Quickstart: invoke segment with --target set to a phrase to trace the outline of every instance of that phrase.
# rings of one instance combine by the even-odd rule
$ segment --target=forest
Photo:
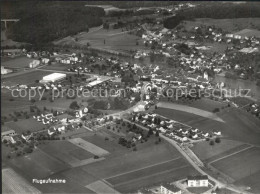
[[[221,3],[211,3],[208,5],[198,6],[194,8],[183,10],[177,13],[176,16],[164,20],[164,27],[169,28],[167,29],[172,29],[174,28],[184,20],[190,20],[198,18],[205,18],[222,19],[243,18],[253,18],[260,17],[260,4],[256,2],[249,2],[241,4]]]
[[[29,2],[16,2],[1,2],[1,18],[17,18],[21,21],[14,23],[11,27],[7,29],[7,37],[13,40],[20,42],[24,42],[34,44],[41,44],[50,42],[56,39],[65,37],[71,35],[75,34],[82,31],[88,31],[89,28],[102,25],[102,17],[106,14],[102,8],[94,7],[85,7],[83,2],[45,2],[41,1]]]

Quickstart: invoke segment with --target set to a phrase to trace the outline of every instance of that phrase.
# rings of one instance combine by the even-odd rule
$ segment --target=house
[[[48,128],[48,133],[50,136],[54,134],[56,131],[54,128],[50,128],[49,130]]]
[[[221,132],[219,130],[218,132],[214,132],[214,134],[220,136],[221,134]]]
[[[21,139],[20,135],[14,135],[16,136],[11,136],[10,139],[11,143],[14,144],[20,141]]]
[[[1,66],[1,75],[7,74],[13,72],[13,70],[4,68],[5,67]]]
[[[38,60],[34,60],[30,63],[29,64],[29,68],[34,68],[39,66],[40,65],[40,61]]]
[[[5,127],[1,127],[3,128],[0,130],[4,132],[1,132],[1,139],[4,137],[9,136],[10,137],[16,135],[16,132],[13,130]]]
[[[208,187],[208,176],[206,175],[199,175],[197,176],[188,176],[187,179],[188,187]]]
[[[181,190],[174,185],[172,184],[167,183],[163,183],[160,187],[161,194],[181,194]]]

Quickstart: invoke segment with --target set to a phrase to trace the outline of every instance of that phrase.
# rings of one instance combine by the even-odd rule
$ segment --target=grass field
[[[206,111],[202,109],[189,106],[181,104],[172,103],[168,102],[159,102],[157,105],[157,107],[162,108],[171,109],[185,112],[200,116],[206,118],[220,122],[225,122],[215,114],[209,111]]]
[[[168,161],[158,164],[135,170],[131,172],[125,173],[121,175],[113,176],[115,177],[107,178],[106,181],[107,181],[115,186],[124,184],[131,181],[131,180],[140,179],[140,178],[148,176],[152,174],[159,174],[163,172],[168,171],[175,170],[176,168],[180,168],[188,166],[184,159],[178,157]]]
[[[73,36],[79,40],[75,42],[72,37],[67,37],[61,40],[55,41],[55,44],[59,44],[61,45],[66,44],[70,44],[87,45],[87,43],[90,43],[91,47],[94,48],[102,49],[106,50],[123,51],[145,49],[144,43],[143,42],[140,37],[135,36],[122,31],[121,29],[111,29],[107,30],[98,28],[90,32],[86,33],[86,32],[79,33],[79,34],[75,36]],[[138,41],[138,45],[136,45],[137,40]],[[104,45],[104,41],[105,39],[105,43]]]
[[[86,150],[86,151],[98,156],[103,156],[109,154],[109,152],[104,149],[97,146],[96,145],[89,142],[81,138],[73,138],[75,139],[71,139],[68,141],[75,145],[85,150]]]
[[[19,75],[8,78],[4,78],[0,80],[4,82],[2,83],[7,86],[11,86],[19,84],[30,84],[35,83],[36,80],[41,80],[43,76],[50,74],[51,74],[51,72],[39,71],[31,71],[33,72],[28,72],[24,74]]]
[[[32,186],[22,177],[18,174],[12,169],[8,168],[9,169],[2,169],[2,193],[6,194],[13,193],[22,193],[33,194],[37,194],[41,193],[39,190]]]
[[[257,184],[255,180],[259,180],[260,176],[260,165],[259,167],[260,161],[260,149],[255,147],[249,149],[230,156],[217,161],[211,164],[213,165],[213,166],[222,172],[229,176],[235,180],[235,184],[242,186],[250,186],[254,191],[258,191],[256,193],[260,193],[260,189],[259,184]],[[248,180],[253,180],[252,182]]]
[[[260,165],[259,167],[260,161],[260,149],[258,148],[252,148],[245,151],[243,151],[237,154],[235,154],[212,163],[213,166],[226,174],[232,178],[236,180],[238,180],[246,177],[251,175],[252,173],[257,172],[260,170]]]
[[[7,68],[22,68],[27,67],[27,68],[29,67],[29,63],[33,61],[35,59],[31,59],[27,57],[23,56],[19,57],[18,57],[11,59],[5,60],[1,60],[1,65]]]
[[[19,120],[16,122],[12,122],[6,123],[6,127],[7,126],[12,129],[16,131],[18,134],[22,134],[23,132],[27,132],[29,130],[32,132],[38,131],[43,129],[45,126],[45,125],[41,123],[43,122],[39,122],[32,118],[28,119],[25,119]]]
[[[75,165],[81,162],[81,161],[93,158],[94,155],[91,153],[73,144],[68,141],[57,141],[53,142],[50,142],[46,144],[39,145],[39,148],[47,154],[72,166],[77,166]]]
[[[24,176],[32,178],[43,178],[48,177],[53,174],[63,170],[67,169],[69,166],[59,160],[58,160],[53,157],[48,155],[39,149],[35,149],[34,152],[28,155],[22,157],[16,158],[10,160],[10,164],[14,167],[19,169],[23,174]]]
[[[210,146],[208,141],[199,142],[194,144],[194,146],[190,149],[203,161],[212,157],[220,154],[233,148],[235,148],[241,145],[245,145],[243,143],[236,141],[224,139],[221,139],[221,143],[217,144],[217,142],[214,146]]]

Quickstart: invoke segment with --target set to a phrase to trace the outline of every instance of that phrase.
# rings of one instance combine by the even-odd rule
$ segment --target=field
[[[16,122],[11,122],[13,121],[6,123],[7,124],[5,125],[12,129],[14,129],[18,134],[22,134],[23,132],[27,132],[29,129],[32,133],[33,132],[41,130],[46,126],[40,122],[39,122],[32,118],[28,119],[25,119],[19,120]]]
[[[22,193],[33,194],[37,194],[41,193],[39,190],[32,186],[23,178],[19,175],[13,170],[9,168],[7,169],[2,169],[2,193]]]
[[[68,141],[75,145],[95,155],[99,156],[103,156],[109,154],[109,152],[104,149],[101,148],[97,146],[96,145],[89,142],[80,138],[73,138],[75,139],[71,139]]]
[[[260,186],[254,181],[253,182],[245,181],[247,179],[255,179],[259,180],[260,176],[260,165],[259,167],[260,159],[260,149],[255,147],[240,152],[236,154],[231,155],[212,163],[212,166],[234,179],[236,184],[244,186],[249,186],[253,188],[258,194],[260,190]]]
[[[49,155],[48,155],[39,149],[37,149],[32,153],[23,157],[16,158],[9,160],[9,161],[11,165],[15,169],[19,169],[22,173],[24,176],[32,178],[43,178],[48,177],[53,174],[66,169],[70,166],[60,161]]]
[[[6,60],[8,59],[3,60],[2,58],[1,63],[1,65],[7,68],[26,68],[24,67],[28,68],[29,67],[29,63],[33,61],[35,59],[31,59],[24,56],[20,56],[22,57],[12,58],[14,59],[10,59]]]
[[[123,33],[121,29],[111,29],[107,30],[99,28],[97,28],[91,32],[86,33],[86,32],[79,33],[79,34],[73,37],[78,39],[77,43],[74,41],[72,37],[68,37],[61,40],[55,41],[55,44],[63,45],[64,44],[72,44],[83,45],[87,45],[87,43],[90,43],[91,47],[99,49],[106,50],[120,51],[127,52],[131,50],[145,49],[144,43],[143,42],[140,37],[138,37],[134,35],[128,34],[128,33],[124,31]],[[136,45],[137,40],[138,41],[138,45]],[[104,43],[105,40],[105,45]]]
[[[200,19],[195,19],[195,21],[185,21],[185,28],[189,30],[197,26],[203,25],[210,26],[214,25],[215,27],[219,27],[226,31],[231,32],[236,32],[243,29],[247,28],[252,29],[259,29],[260,23],[259,18],[244,18],[226,19],[220,19],[202,18],[198,18]]]
[[[213,157],[214,156],[221,154],[233,148],[236,148],[242,145],[246,145],[240,142],[226,139],[222,139],[221,142],[221,143],[213,145],[215,146],[210,146],[208,141],[199,142],[194,144],[194,145],[191,149],[202,161],[207,160]]]
[[[56,142],[51,142],[46,145],[47,144],[41,145],[39,146],[42,151],[51,156],[68,164],[73,167],[84,165],[94,161],[93,158],[94,154],[91,153],[73,144],[68,141],[58,141]]]
[[[32,71],[30,72],[29,72],[19,75],[7,78],[2,78],[1,80],[3,85],[9,86],[13,86],[19,84],[31,84],[35,83],[36,80],[41,80],[43,76],[50,74],[51,74],[51,72],[39,71]]]
[[[202,117],[214,120],[220,122],[225,122],[215,114],[211,112],[203,110],[203,109],[193,107],[185,105],[179,104],[175,104],[168,102],[159,102],[157,105],[157,107],[162,108],[172,109],[189,113]]]
[[[28,98],[13,98],[11,92],[9,90],[5,90],[1,89],[1,112],[2,116],[7,116],[14,111],[24,111],[29,110],[29,106],[33,103],[29,102]],[[15,99],[12,101],[10,101],[10,99]]]
[[[150,137],[147,142],[136,144],[137,152],[118,144],[118,139],[119,135],[114,132],[105,129],[101,129],[95,133],[87,130],[79,136],[84,140],[90,143],[92,148],[97,147],[101,150],[106,150],[109,154],[96,160],[92,158],[96,152],[88,146],[88,152],[82,148],[67,141],[49,141],[40,144],[36,150],[31,154],[15,158],[8,160],[7,165],[13,168],[19,173],[22,173],[29,181],[33,178],[41,178],[48,177],[53,178],[66,179],[67,183],[63,185],[37,185],[38,189],[44,192],[71,192],[92,193],[96,191],[100,191],[104,189],[108,191],[114,189],[120,192],[133,192],[144,186],[149,186],[160,183],[162,181],[177,180],[184,178],[188,175],[198,174],[182,157],[178,151],[167,143],[163,141],[156,145],[155,143],[156,137],[154,136]],[[104,140],[107,136],[108,140]],[[103,187],[98,187],[99,184]]]

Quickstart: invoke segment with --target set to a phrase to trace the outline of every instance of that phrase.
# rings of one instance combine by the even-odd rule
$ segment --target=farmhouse
[[[34,68],[40,65],[40,61],[38,60],[34,60],[30,63],[29,64],[29,68]]]
[[[14,130],[2,127],[4,128],[0,129],[4,132],[1,132],[1,138],[5,137],[6,136],[10,136],[8,137],[16,135],[16,132]]]
[[[50,82],[54,82],[59,81],[65,78],[66,78],[66,74],[58,73],[54,73],[50,74],[46,76],[45,75],[41,81],[45,83],[48,82],[46,83]]]
[[[181,194],[181,190],[174,185],[172,185],[168,183],[163,183],[160,187],[161,192],[159,193],[164,194]]]
[[[11,69],[7,69],[2,66],[1,67],[1,75],[7,74],[12,72],[12,70]]]
[[[188,176],[187,180],[188,184],[188,187],[208,187],[208,176],[206,175],[201,175],[197,176]]]

